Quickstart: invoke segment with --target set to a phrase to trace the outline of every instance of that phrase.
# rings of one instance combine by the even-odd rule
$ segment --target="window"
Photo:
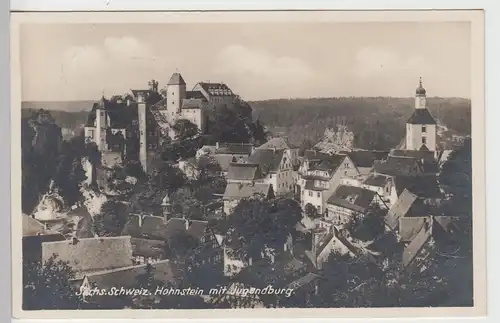
[[[425,133],[426,131],[426,126],[424,126],[426,125],[422,126],[422,133]]]
[[[101,117],[105,116],[104,115],[104,111],[101,111],[100,114]]]
[[[89,134],[90,138],[94,138],[94,130],[89,130]]]
[[[311,191],[309,191],[309,196],[312,197],[313,196],[313,192]]]
[[[175,101],[172,101],[172,104],[175,104]]]
[[[317,192],[317,197],[320,198],[320,192]]]
[[[422,137],[422,144],[426,144],[426,138],[424,137]]]
[[[172,95],[175,95],[174,91],[173,93],[172,91]]]

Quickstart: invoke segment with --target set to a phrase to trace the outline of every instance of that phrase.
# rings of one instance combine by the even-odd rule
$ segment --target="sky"
[[[238,23],[92,24],[28,24],[21,26],[20,50],[22,93],[22,101],[98,100],[102,95],[122,94],[132,89],[145,89],[149,80],[158,80],[160,88],[166,85],[172,73],[180,71],[189,88],[202,81],[224,82],[245,100],[263,100],[267,99],[356,96],[383,96],[406,97],[413,96],[420,76],[429,96],[470,98],[471,86],[471,44],[470,24],[465,22],[317,23],[296,22],[292,23]]]

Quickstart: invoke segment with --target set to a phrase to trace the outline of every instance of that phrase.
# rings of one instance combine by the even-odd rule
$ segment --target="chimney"
[[[217,143],[216,141],[216,149],[218,150],[220,146],[218,141]]]
[[[186,231],[189,230],[190,225],[190,221],[186,219],[184,220],[185,222],[185,227]]]
[[[248,265],[251,266],[252,266],[252,258],[251,256],[248,260]]]
[[[139,214],[138,216],[137,214],[138,219],[138,223],[139,227],[142,227],[143,223],[143,215]]]

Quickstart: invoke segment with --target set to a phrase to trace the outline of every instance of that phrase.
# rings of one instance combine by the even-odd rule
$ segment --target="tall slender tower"
[[[416,90],[415,101],[415,109],[412,115],[408,120],[406,126],[406,150],[423,150],[436,151],[436,122],[427,108],[426,99],[426,91],[422,84],[422,80],[420,77],[419,85]]]
[[[139,127],[139,160],[145,173],[147,173],[147,140],[146,117],[146,99],[144,93],[141,92],[137,94],[138,123]]]
[[[166,87],[167,93],[167,112],[170,118],[174,117],[175,115],[180,113],[181,110],[182,100],[186,98],[186,84],[180,73],[175,72],[177,73],[173,73]]]
[[[97,104],[95,113],[96,113],[95,119],[96,121],[96,126],[95,141],[99,151],[106,151],[107,149],[106,139],[107,123],[105,103],[104,95]]]

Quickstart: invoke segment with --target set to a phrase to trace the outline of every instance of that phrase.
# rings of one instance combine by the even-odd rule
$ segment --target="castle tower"
[[[436,129],[436,122],[427,108],[426,101],[426,91],[423,87],[421,78],[420,77],[419,85],[416,90],[415,99],[415,109],[412,115],[408,120],[406,126],[406,150],[423,150],[436,151],[436,136],[437,138]]]
[[[142,166],[143,170],[147,173],[147,140],[146,117],[146,99],[143,93],[138,93],[137,98],[138,119],[139,129],[139,160]]]
[[[96,113],[95,119],[96,121],[96,127],[95,140],[97,147],[99,151],[106,151],[107,149],[106,135],[107,129],[107,123],[105,101],[104,95],[97,104],[95,113]]]
[[[167,93],[167,112],[170,118],[174,116],[174,115],[179,114],[181,110],[182,100],[186,98],[186,84],[180,73],[173,73],[166,87]]]

